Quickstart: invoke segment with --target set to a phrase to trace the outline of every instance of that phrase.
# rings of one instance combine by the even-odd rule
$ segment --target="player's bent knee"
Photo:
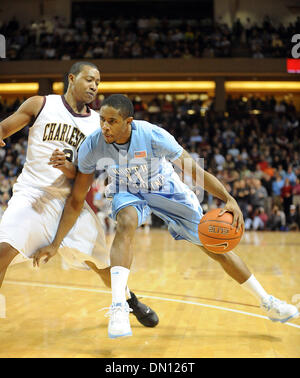
[[[19,252],[9,244],[7,243],[0,243],[0,269],[4,268],[2,267],[7,267],[14,258]]]
[[[134,230],[137,228],[138,224],[138,216],[136,211],[134,207],[129,207],[124,209],[123,209],[118,213],[117,218],[117,230],[119,231],[123,231]]]

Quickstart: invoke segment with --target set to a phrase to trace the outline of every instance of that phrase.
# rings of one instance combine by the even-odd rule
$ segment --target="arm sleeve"
[[[179,158],[183,151],[183,147],[179,145],[173,136],[168,132],[162,128],[157,127],[152,130],[152,147],[153,153],[155,157],[165,157],[168,161],[173,161]]]
[[[94,153],[92,147],[91,138],[88,137],[82,144],[79,149],[78,156],[78,168],[81,173],[88,174],[93,173],[96,169],[97,160],[94,158]]]

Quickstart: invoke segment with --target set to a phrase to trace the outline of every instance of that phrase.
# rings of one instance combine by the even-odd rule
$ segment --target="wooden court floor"
[[[217,263],[211,260],[196,247],[184,241],[174,241],[165,230],[152,230],[148,233],[139,230],[134,241],[135,257],[129,281],[130,288],[159,314],[160,322],[156,329],[144,328],[131,316],[133,337],[111,341],[107,336],[107,319],[99,309],[110,306],[111,294],[93,272],[62,269],[60,256],[56,257],[39,269],[33,269],[28,262],[10,267],[1,290],[1,299],[6,305],[0,321],[0,357],[21,357],[142,358],[211,358],[215,357],[226,358],[293,358],[300,357],[300,318],[286,324],[273,323],[264,316],[255,299],[224,273]],[[268,292],[281,299],[300,306],[300,233],[252,233],[246,234],[236,250]]]

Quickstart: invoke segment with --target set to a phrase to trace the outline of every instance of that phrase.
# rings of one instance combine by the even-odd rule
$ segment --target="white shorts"
[[[8,204],[8,207],[2,217],[0,224],[0,242],[6,242],[21,253],[13,260],[12,264],[28,260],[38,249],[51,243],[54,239],[63,209],[65,203],[65,199],[60,199],[47,192],[35,188],[22,186],[18,185],[18,190],[14,190],[14,193]],[[106,244],[104,231],[98,219],[86,202],[78,219],[73,227],[64,239],[59,249],[59,253],[70,267],[85,270],[90,269],[83,261],[91,261],[100,269],[110,266],[109,257],[109,252]]]

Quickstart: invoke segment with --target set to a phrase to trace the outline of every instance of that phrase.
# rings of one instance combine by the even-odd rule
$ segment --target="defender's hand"
[[[45,256],[44,263],[47,263],[51,257],[52,258],[57,252],[57,248],[53,246],[50,243],[50,245],[39,249],[34,255],[33,258],[33,265],[34,267],[37,266],[39,267],[40,260],[44,258]]]
[[[48,163],[48,164],[54,166],[52,167],[60,169],[66,167],[66,163],[67,161],[66,156],[64,152],[59,150],[60,149],[55,149],[55,150],[52,154]]]

